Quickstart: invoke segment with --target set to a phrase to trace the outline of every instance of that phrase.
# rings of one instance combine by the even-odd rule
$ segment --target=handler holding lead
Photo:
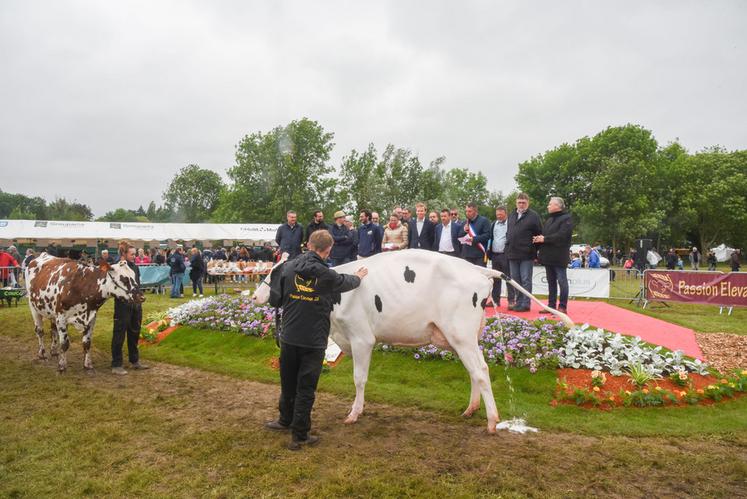
[[[335,301],[339,301],[339,294],[356,288],[369,271],[364,267],[358,269],[354,275],[340,274],[329,268],[325,263],[335,242],[328,231],[314,231],[307,242],[308,251],[285,263],[278,279],[271,280],[270,305],[283,307],[282,328],[280,339],[280,365],[281,393],[279,403],[279,416],[277,420],[265,423],[266,428],[278,431],[292,430],[292,440],[287,448],[298,451],[303,445],[315,445],[320,438],[309,434],[312,422],[310,417],[330,331],[330,315]]]

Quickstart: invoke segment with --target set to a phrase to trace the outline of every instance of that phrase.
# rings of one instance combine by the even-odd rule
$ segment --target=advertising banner
[[[644,285],[646,292],[646,299],[650,301],[671,301],[691,303],[711,304],[721,306],[747,306],[747,273],[728,273],[712,272],[647,270],[644,274]]]
[[[569,283],[569,296],[576,297],[609,298],[610,292],[610,274],[608,269],[567,269],[567,275]],[[548,288],[545,268],[542,266],[535,266],[533,272],[532,293],[544,295],[548,294]]]

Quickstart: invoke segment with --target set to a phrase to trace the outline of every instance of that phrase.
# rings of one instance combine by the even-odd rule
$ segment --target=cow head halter
[[[131,294],[131,291],[130,291],[126,289],[120,284],[117,281],[111,273],[111,270],[107,270],[106,273],[107,275],[111,280],[115,287],[119,288],[120,289],[127,294]]]

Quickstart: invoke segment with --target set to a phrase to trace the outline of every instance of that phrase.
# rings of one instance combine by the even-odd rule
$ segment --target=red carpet
[[[578,324],[586,323],[612,332],[641,337],[644,341],[657,345],[663,346],[671,350],[681,350],[687,355],[697,358],[704,359],[693,330],[658,319],[624,309],[604,302],[594,301],[571,301],[569,305],[569,315],[574,322]],[[553,317],[543,314],[539,314],[539,308],[533,304],[530,312],[517,312],[509,311],[504,303],[498,310],[502,314],[511,315],[525,319],[533,320],[540,317]],[[486,316],[495,316],[495,310],[489,306],[486,310]]]

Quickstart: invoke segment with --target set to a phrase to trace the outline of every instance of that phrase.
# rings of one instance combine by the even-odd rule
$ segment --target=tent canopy
[[[711,248],[711,250],[715,255],[718,262],[725,262],[729,260],[732,253],[734,253],[735,249],[728,247],[723,243],[715,248]]]
[[[23,239],[80,241],[85,240],[115,240],[146,241],[193,240],[208,241],[212,240],[243,241],[251,240],[260,241],[274,240],[277,229],[280,224],[212,224],[101,222],[55,221],[13,220],[0,220],[0,239],[5,240]]]

